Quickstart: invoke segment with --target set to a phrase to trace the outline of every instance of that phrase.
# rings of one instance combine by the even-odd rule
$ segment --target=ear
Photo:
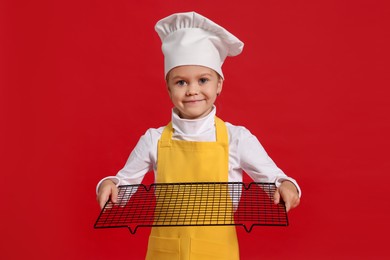
[[[168,80],[166,80],[166,86],[170,99],[171,97],[171,91],[169,87]]]
[[[222,91],[223,83],[223,78],[221,77],[219,77],[217,85],[217,95],[220,95]]]

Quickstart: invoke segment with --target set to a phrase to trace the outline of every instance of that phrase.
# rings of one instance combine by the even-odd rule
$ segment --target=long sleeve
[[[109,179],[114,182],[117,186],[122,185],[137,184],[141,183],[146,173],[156,169],[156,165],[157,157],[156,159],[157,144],[162,132],[163,127],[157,129],[152,128],[147,130],[145,134],[141,137],[133,150],[129,156],[123,168],[114,176],[110,176],[106,177],[99,181],[96,188],[96,192],[97,192],[101,183],[105,180]]]
[[[255,182],[275,183],[277,187],[285,180],[291,181],[297,188],[300,196],[302,194],[299,186],[293,178],[287,176],[274,162],[268,155],[267,153],[256,137],[248,130],[244,127],[240,126],[236,126],[226,123],[228,125],[230,140],[230,156],[229,161],[230,167],[229,172],[230,178],[234,181],[242,181],[242,171],[246,172]]]

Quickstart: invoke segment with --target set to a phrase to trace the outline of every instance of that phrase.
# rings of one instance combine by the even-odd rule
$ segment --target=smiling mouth
[[[204,101],[202,100],[186,100],[188,101],[183,101],[183,103],[194,103]]]

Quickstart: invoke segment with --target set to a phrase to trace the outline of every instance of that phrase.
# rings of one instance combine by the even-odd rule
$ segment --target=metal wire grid
[[[283,203],[275,205],[272,198],[276,188],[273,183],[251,183],[247,185],[240,182],[228,182],[226,183],[176,183],[152,184],[148,186],[142,184],[119,186],[118,203],[107,202],[100,214],[95,224],[94,228],[113,228],[126,227],[133,235],[139,227],[186,226],[209,226],[230,225],[243,226],[248,233],[255,226],[288,226],[287,214]]]

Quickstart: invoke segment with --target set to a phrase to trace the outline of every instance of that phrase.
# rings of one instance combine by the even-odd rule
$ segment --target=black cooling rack
[[[119,186],[119,191],[117,203],[107,202],[94,225],[95,228],[128,228],[133,235],[139,227],[188,226],[215,226],[228,225],[243,226],[248,233],[255,226],[288,226],[287,214],[283,202],[275,205],[272,198],[276,188],[275,184],[269,183],[254,183],[246,184],[239,182],[231,182],[223,183],[170,183],[152,184],[148,186],[143,184]]]

